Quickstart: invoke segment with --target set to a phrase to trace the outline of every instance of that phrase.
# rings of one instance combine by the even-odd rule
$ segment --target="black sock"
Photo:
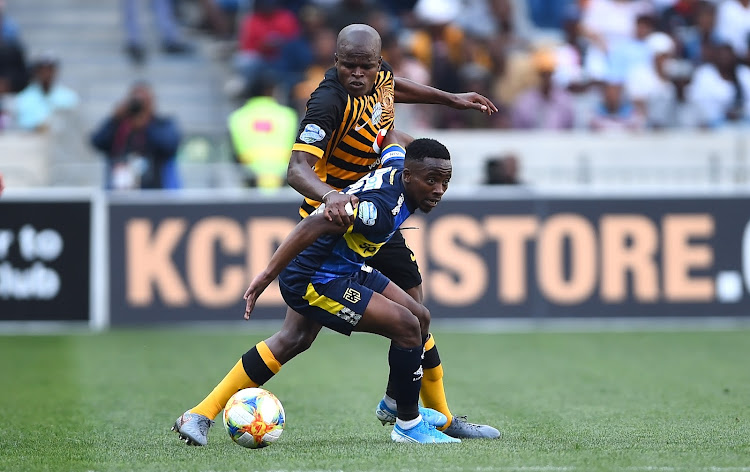
[[[401,348],[391,343],[389,354],[389,363],[390,367],[389,384],[393,390],[393,397],[397,403],[397,417],[402,420],[407,421],[417,418],[419,414],[418,405],[422,374],[421,358],[423,347],[419,346],[411,348]]]
[[[386,388],[386,392],[385,392],[388,397],[395,399],[395,389],[392,381],[391,376],[389,376]],[[430,338],[431,334],[427,334],[429,335],[423,337],[422,340],[422,346],[424,346],[427,340]],[[422,356],[423,363],[424,365],[424,356]]]

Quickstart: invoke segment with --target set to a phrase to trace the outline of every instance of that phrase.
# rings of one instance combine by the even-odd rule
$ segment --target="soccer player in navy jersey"
[[[272,281],[278,277],[280,289],[288,308],[284,325],[304,323],[317,333],[324,326],[347,335],[354,331],[374,333],[392,339],[389,354],[390,376],[397,415],[391,435],[392,441],[416,443],[448,443],[461,441],[435,429],[447,423],[447,417],[438,411],[418,407],[419,394],[423,372],[421,359],[430,319],[428,310],[377,270],[365,264],[393,235],[402,223],[418,209],[428,213],[439,203],[448,186],[452,173],[449,151],[437,141],[425,138],[411,141],[407,152],[397,143],[383,149],[380,167],[344,190],[356,204],[346,210],[355,221],[347,228],[327,219],[322,213],[312,214],[299,223],[274,254],[267,268],[253,280],[245,294],[246,303],[245,318],[249,319],[257,299]],[[286,335],[283,328],[248,352],[213,392],[221,391],[220,405],[239,389],[266,384],[287,359]],[[184,428],[194,413],[186,412],[174,426],[188,442],[198,442],[189,427]]]

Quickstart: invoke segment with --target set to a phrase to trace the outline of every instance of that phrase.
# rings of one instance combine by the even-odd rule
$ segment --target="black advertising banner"
[[[252,277],[264,269],[276,248],[299,220],[295,217],[300,200],[282,203],[270,202],[252,204],[231,202],[199,204],[191,203],[159,204],[111,203],[109,212],[110,230],[110,315],[112,324],[136,324],[170,321],[221,321],[242,320],[245,305],[242,297]],[[283,318],[285,309],[275,281],[259,300],[253,315],[256,319]]]
[[[750,309],[750,198],[626,198],[576,199],[526,198],[491,200],[444,200],[430,215],[418,214],[405,223],[404,235],[414,251],[423,274],[426,302],[434,318],[475,317],[659,317],[748,316]],[[296,223],[296,203],[147,204],[119,203],[110,206],[110,303],[112,324],[185,321],[240,320],[244,309],[243,294],[251,277],[264,269],[276,247]],[[285,309],[275,283],[259,302],[255,319],[282,318]]]
[[[16,201],[9,200],[0,202],[0,321],[84,321],[89,319],[91,203],[78,201]]]

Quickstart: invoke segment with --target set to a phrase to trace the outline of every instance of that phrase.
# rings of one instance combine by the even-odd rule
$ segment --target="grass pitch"
[[[715,332],[464,334],[435,332],[445,371],[449,402],[454,414],[467,414],[471,420],[493,424],[504,432],[503,440],[469,441],[454,445],[418,446],[390,443],[389,430],[374,418],[374,407],[385,389],[387,341],[372,335],[341,336],[322,332],[312,349],[287,365],[267,386],[280,398],[287,412],[287,427],[278,442],[262,450],[247,450],[232,443],[220,422],[210,431],[208,447],[188,447],[168,430],[177,416],[203,398],[246,349],[270,333],[227,329],[223,331],[171,330],[115,331],[104,334],[37,336],[0,336],[0,471],[60,470],[65,471],[418,471],[673,471],[750,472],[750,330]]]

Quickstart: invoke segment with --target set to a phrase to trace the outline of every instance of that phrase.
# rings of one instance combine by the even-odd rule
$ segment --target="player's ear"
[[[409,183],[412,175],[410,169],[405,167],[403,171],[403,179],[405,183]]]

